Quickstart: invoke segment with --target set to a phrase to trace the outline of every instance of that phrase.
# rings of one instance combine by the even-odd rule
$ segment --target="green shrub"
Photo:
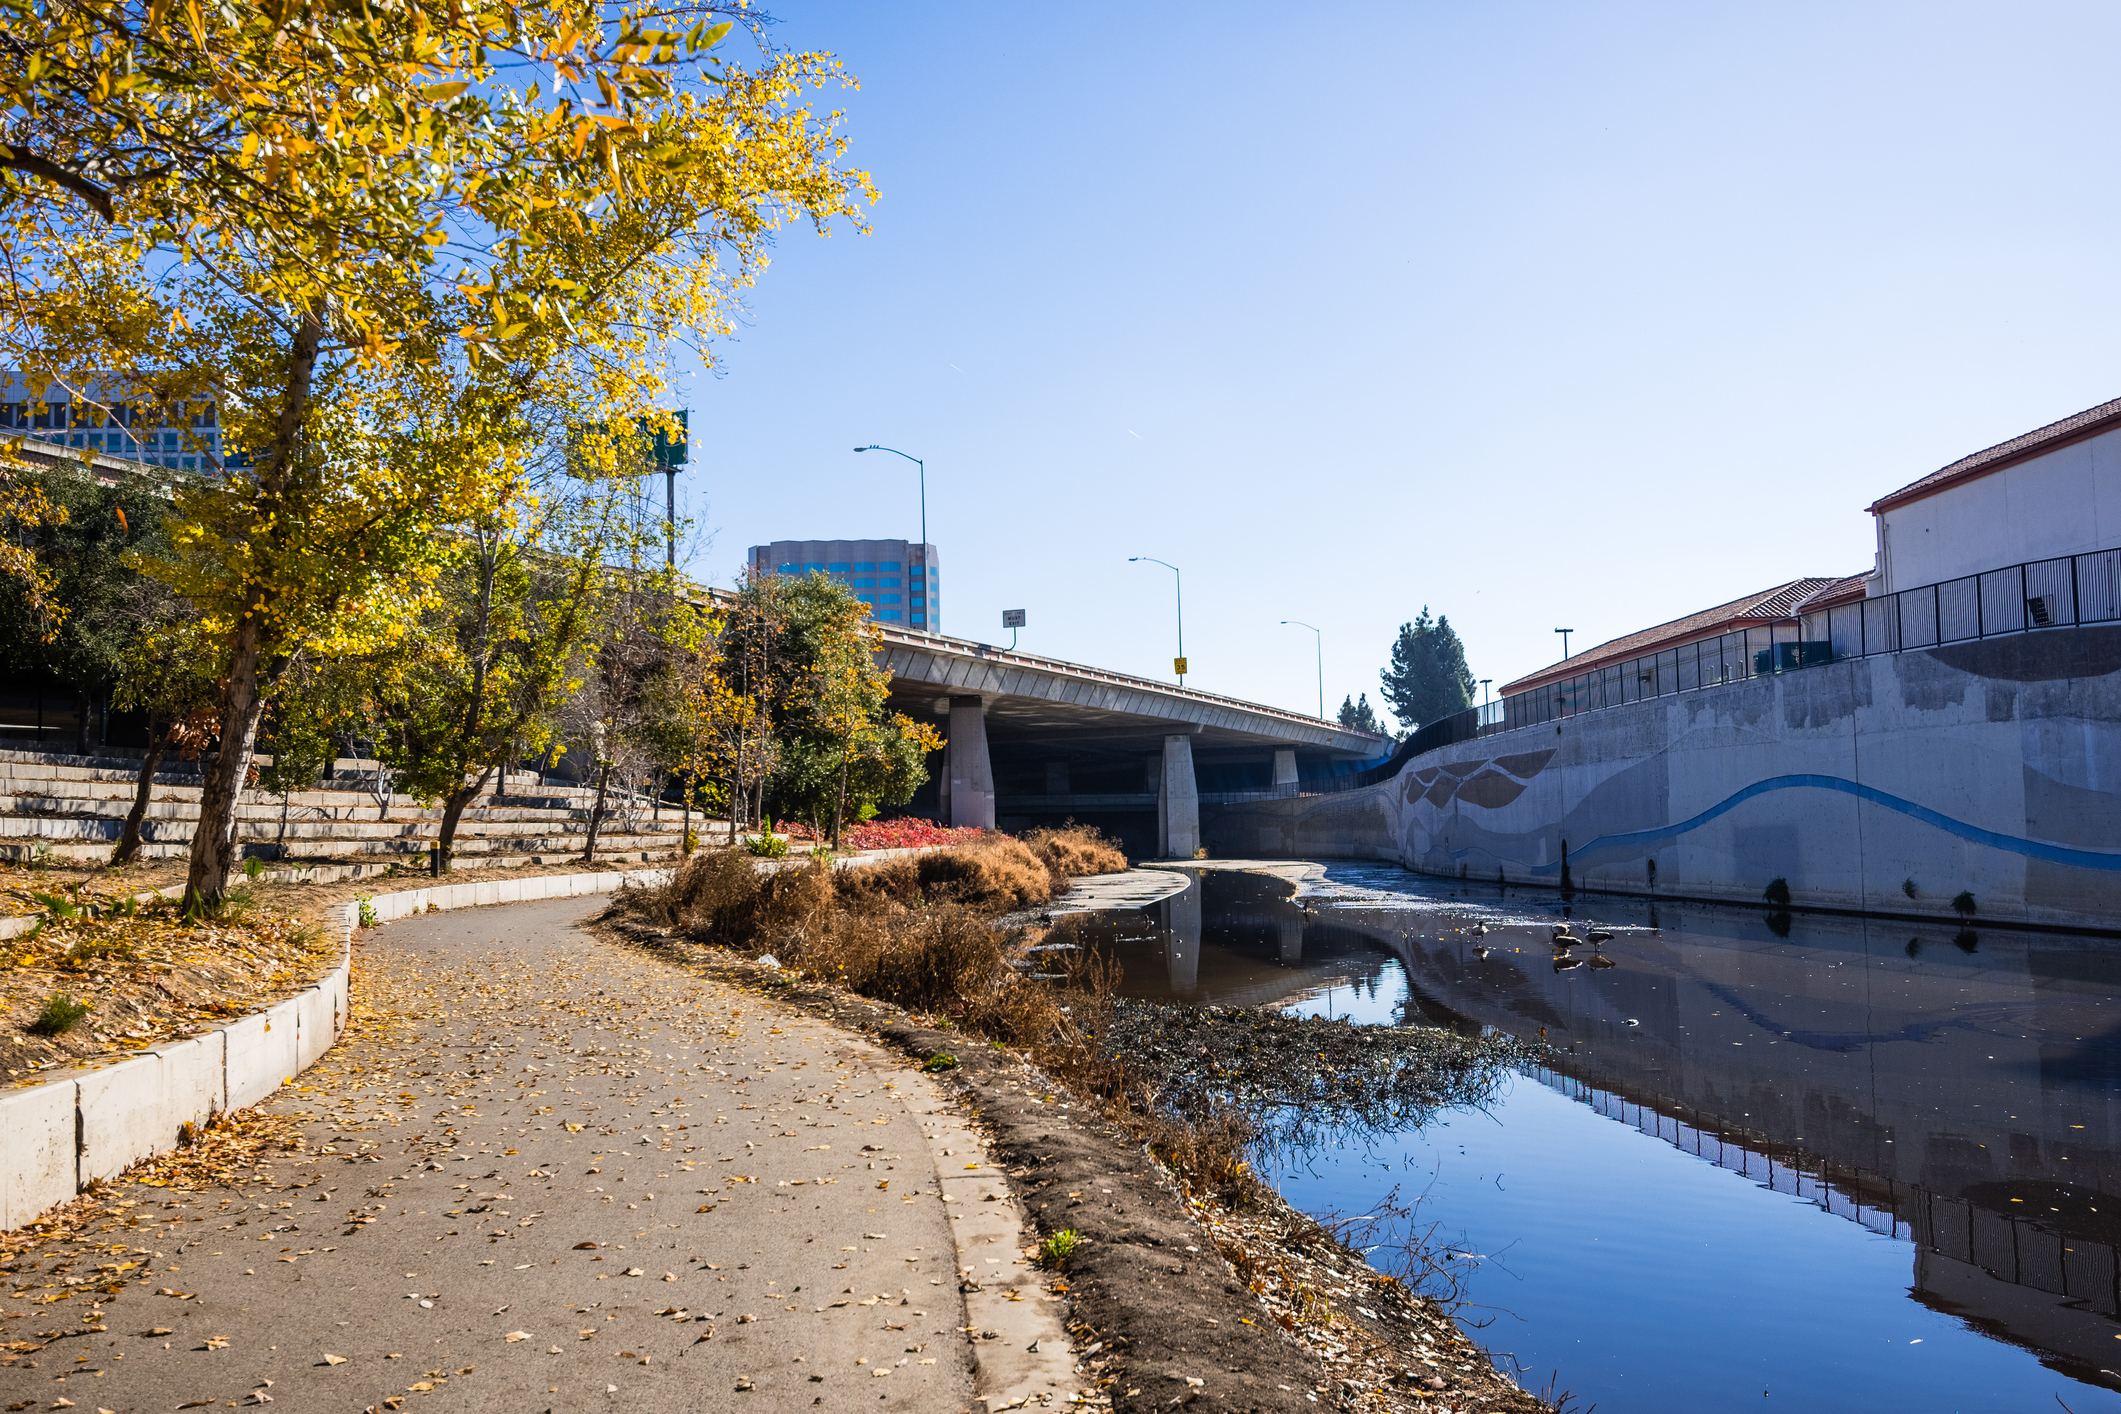
[[[923,1071],[930,1073],[936,1073],[955,1068],[959,1063],[956,1057],[946,1054],[938,1053],[927,1060],[921,1067]]]
[[[779,858],[787,855],[789,847],[788,839],[784,836],[767,833],[762,835],[746,837],[745,847],[752,856],[765,858]]]
[[[1763,897],[1767,903],[1786,909],[1791,904],[1791,892],[1786,878],[1776,877],[1766,886]]]
[[[264,866],[262,861],[254,856],[245,860],[242,871],[247,879],[255,881],[261,877],[264,872]]]
[[[1050,1269],[1060,1269],[1074,1253],[1081,1239],[1079,1234],[1071,1229],[1063,1229],[1045,1238],[1038,1246],[1038,1259],[1041,1265]]]
[[[377,926],[380,920],[375,908],[373,896],[358,896],[356,900],[358,908],[358,925],[365,928]]]
[[[1970,890],[1963,890],[1952,900],[1951,907],[1963,917],[1970,918],[1976,913],[1976,899]]]
[[[53,993],[42,1005],[37,1015],[27,1028],[33,1035],[56,1036],[68,1032],[88,1014],[90,1007],[61,993]]]

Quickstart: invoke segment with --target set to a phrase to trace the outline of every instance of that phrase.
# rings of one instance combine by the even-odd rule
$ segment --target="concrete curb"
[[[200,1036],[161,1045],[100,1068],[82,1070],[31,1088],[0,1092],[0,1230],[18,1229],[98,1180],[113,1178],[141,1160],[177,1147],[184,1125],[202,1125],[216,1113],[258,1104],[319,1059],[343,1032],[350,1014],[350,944],[359,916],[359,900],[340,905],[344,939],[340,961],[314,985],[279,1004]],[[379,894],[368,901],[377,922],[433,911],[605,893],[667,881],[668,870],[636,870],[492,880]]]

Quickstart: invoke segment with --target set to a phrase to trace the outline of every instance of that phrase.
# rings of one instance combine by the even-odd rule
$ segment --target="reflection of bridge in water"
[[[1457,913],[1293,902],[1279,880],[1214,873],[1141,919],[1142,949],[1157,935],[1170,999],[1260,1005],[1313,989],[1329,977],[1375,978],[1387,954],[1406,969],[1408,1021],[1546,1035],[1563,1055],[1539,1080],[1642,1132],[1916,1247],[1912,1295],[1994,1336],[2029,1348],[2074,1377],[2121,1388],[2115,1338],[2121,1313],[2121,952],[2109,941],[1988,931],[1963,939],[1859,919],[1797,918],[1786,940],[1763,919],[1732,909],[1595,900],[1577,910],[1608,924],[1638,925],[1605,947],[1616,967],[1556,972],[1549,964],[1548,921],[1489,933],[1484,958]]]

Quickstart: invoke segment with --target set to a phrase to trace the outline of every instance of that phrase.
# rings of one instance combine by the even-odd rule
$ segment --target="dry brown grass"
[[[1021,835],[1022,843],[1044,863],[1055,882],[1055,892],[1065,891],[1067,880],[1090,875],[1123,872],[1129,867],[1129,862],[1116,844],[1094,827],[1070,823],[1060,828],[1038,828]]]

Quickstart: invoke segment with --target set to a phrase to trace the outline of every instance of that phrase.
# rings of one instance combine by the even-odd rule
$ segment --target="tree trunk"
[[[597,844],[604,812],[609,778],[615,763],[610,761],[600,762],[597,790],[591,813],[584,858],[585,864],[594,863]]]
[[[253,757],[256,731],[265,705],[266,655],[264,620],[272,595],[266,582],[252,578],[236,598],[242,603],[223,692],[218,751],[205,777],[198,822],[193,839],[183,905],[185,913],[214,911],[223,899],[234,855],[237,806]],[[324,328],[316,314],[305,311],[292,339],[287,379],[257,498],[259,519],[266,523],[292,509],[281,504],[310,397],[312,375]]]
[[[77,692],[77,727],[76,754],[84,757],[89,754],[89,730],[92,713],[92,703],[89,694],[84,690]]]
[[[848,771],[848,762],[845,749],[843,748],[838,794],[835,806],[831,836],[831,847],[835,852],[839,851],[846,798]]]
[[[190,848],[190,862],[183,904],[185,912],[210,911],[219,906],[236,859],[236,812],[254,752],[256,732],[265,706],[261,692],[259,629],[255,616],[245,619],[237,634],[237,646],[225,692],[218,748],[205,772],[199,818]]]
[[[275,849],[275,860],[284,863],[287,858],[285,842],[291,796],[291,790],[283,790],[283,803]]]
[[[150,802],[154,777],[170,745],[169,734],[154,717],[150,715],[147,753],[142,764],[133,804],[124,825],[123,832],[111,860],[113,866],[128,863],[136,857],[142,844],[143,824]]]
[[[489,766],[473,783],[461,786],[446,797],[437,842],[441,872],[453,871],[453,849],[454,837],[464,810],[483,791],[488,780],[493,775],[493,768]]]

